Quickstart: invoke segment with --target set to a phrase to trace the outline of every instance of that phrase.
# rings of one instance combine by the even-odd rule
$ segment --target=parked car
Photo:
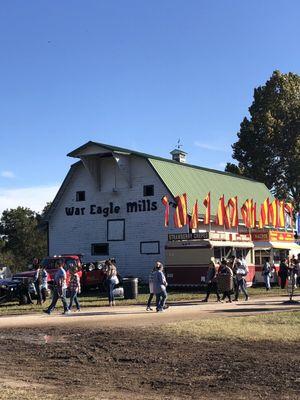
[[[7,278],[5,279],[0,279],[0,304],[12,301],[18,301],[20,305],[27,304],[31,303],[31,299],[36,293],[34,285],[32,279],[28,278],[12,279],[14,278]]]

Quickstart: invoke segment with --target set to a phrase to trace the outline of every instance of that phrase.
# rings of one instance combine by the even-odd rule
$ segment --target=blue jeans
[[[164,288],[161,292],[156,294],[156,310],[159,311],[163,310],[167,297],[167,293],[165,289]]]
[[[66,289],[62,289],[60,295],[58,288],[54,286],[54,290],[51,304],[50,305],[47,310],[48,313],[50,313],[55,309],[58,299],[61,298],[63,304],[64,310],[64,312],[68,311],[68,307],[66,297]]]
[[[76,306],[77,310],[80,310],[80,304],[77,297],[78,293],[78,291],[74,290],[76,291],[71,291],[70,295],[69,310],[71,310],[73,303],[74,302]]]
[[[270,275],[269,274],[262,276],[264,277],[264,281],[266,288],[266,290],[270,290],[271,287],[270,282]]]
[[[239,296],[239,292],[241,288],[241,290],[245,296],[246,301],[248,298],[248,294],[246,288],[246,282],[244,278],[240,278],[242,279],[237,279],[236,283],[236,287],[235,298],[237,300]]]
[[[113,291],[115,286],[115,282],[110,279],[107,279],[108,296],[109,302],[110,303],[114,302],[115,298],[114,300],[114,295]]]

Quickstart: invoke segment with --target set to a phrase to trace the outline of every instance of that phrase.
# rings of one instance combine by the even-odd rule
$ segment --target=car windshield
[[[66,271],[68,268],[69,270],[69,265],[72,264],[78,265],[78,263],[76,259],[65,257],[62,257],[58,258],[46,258],[42,260],[41,264],[47,269],[54,269],[59,268],[59,262],[62,260],[64,262]]]

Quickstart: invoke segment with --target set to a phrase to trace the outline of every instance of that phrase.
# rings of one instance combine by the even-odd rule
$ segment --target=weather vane
[[[177,148],[180,149],[183,145],[181,143],[181,139],[179,138],[177,142]]]

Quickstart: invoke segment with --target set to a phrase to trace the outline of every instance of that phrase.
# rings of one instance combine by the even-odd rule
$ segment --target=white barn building
[[[168,234],[179,232],[173,225],[172,220],[168,228],[164,228],[164,216],[165,208],[160,200],[167,194],[171,202],[176,196],[186,192],[188,196],[188,208],[190,212],[196,198],[199,199],[199,232],[209,229],[200,223],[204,212],[202,201],[210,190],[212,197],[212,214],[215,214],[219,197],[224,194],[228,198],[238,195],[240,203],[254,196],[258,204],[268,197],[273,197],[264,184],[223,172],[185,164],[185,153],[177,149],[172,152],[173,161],[113,146],[92,142],[88,142],[67,155],[80,160],[72,165],[45,218],[48,224],[48,249],[49,255],[59,254],[84,253],[84,261],[94,261],[115,257],[121,276],[133,276],[146,279],[156,260],[165,261],[165,246],[168,240]],[[210,230],[221,230],[211,223]],[[189,232],[189,227],[184,227],[180,232]]]

